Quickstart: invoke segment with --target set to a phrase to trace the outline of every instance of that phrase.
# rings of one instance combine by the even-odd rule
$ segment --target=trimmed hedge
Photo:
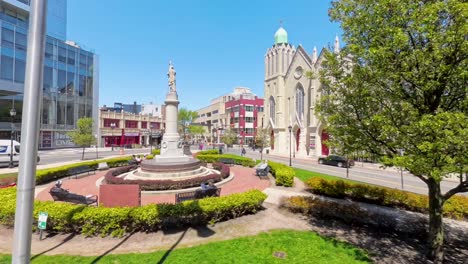
[[[85,165],[93,167],[95,169],[97,169],[99,163],[104,162],[108,164],[109,168],[119,167],[120,166],[127,165],[129,160],[133,159],[130,155],[125,157],[122,157],[100,160],[87,161],[65,165],[53,168],[41,169],[36,171],[36,184],[43,184],[68,176],[70,169]],[[9,178],[7,179],[11,180],[8,183],[5,179],[1,184],[7,184],[12,182],[16,182],[17,177],[17,173],[11,173]]]
[[[290,187],[294,186],[293,185],[295,174],[295,170],[290,167],[286,165],[279,163],[271,161],[268,161],[268,165],[270,166],[272,175],[275,177],[276,181],[276,185],[281,186]]]
[[[137,168],[137,166],[128,166],[108,171],[105,176],[105,179],[108,184],[136,184],[140,185],[141,190],[174,190],[200,186],[202,182],[203,183],[212,180],[217,183],[230,175],[230,170],[228,166],[221,163],[213,163],[213,168],[220,171],[220,174],[215,173],[200,177],[193,178],[189,179],[179,180],[175,180],[163,179],[159,180],[155,179],[151,180],[129,180],[118,177],[117,176]]]
[[[153,149],[151,154],[154,156],[159,155],[160,155],[160,149]]]
[[[208,149],[210,150],[205,150],[197,152],[196,154],[199,155],[217,155],[219,154],[219,150],[217,149]]]
[[[221,197],[213,197],[197,200],[186,201],[179,204],[154,204],[138,207],[109,208],[77,205],[63,203],[35,201],[34,220],[33,227],[37,226],[37,218],[40,211],[48,212],[48,219],[47,230],[52,232],[79,233],[89,236],[98,235],[104,236],[108,235],[121,236],[126,232],[141,231],[154,231],[173,226],[191,226],[212,223],[256,212],[262,209],[262,204],[267,196],[258,189],[245,192]],[[11,227],[14,223],[16,188],[0,189],[0,199],[4,202],[0,204],[0,223]]]
[[[220,154],[222,155],[216,154],[206,154],[202,155],[198,154],[200,155],[196,155],[196,158],[202,162],[211,163],[219,162],[219,159],[226,158],[232,159],[233,160],[235,164],[247,167],[254,167],[255,163],[251,158],[243,157],[231,154]]]
[[[312,178],[305,182],[313,193],[338,198],[348,198],[357,201],[376,204],[389,207],[401,208],[412,211],[427,213],[428,211],[428,196],[384,187],[380,187],[361,184],[348,183],[341,180],[326,180],[318,178]],[[460,196],[453,196],[445,202],[443,209],[444,216],[457,219],[468,219],[468,197]]]

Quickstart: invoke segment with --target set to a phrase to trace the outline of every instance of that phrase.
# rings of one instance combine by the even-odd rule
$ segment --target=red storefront
[[[241,95],[237,98],[235,98],[225,103],[226,112],[228,115],[229,120],[230,128],[237,132],[239,140],[238,144],[249,145],[254,143],[257,129],[258,113],[263,111],[264,100],[255,96],[245,96]],[[236,128],[236,124],[238,124],[238,128]]]

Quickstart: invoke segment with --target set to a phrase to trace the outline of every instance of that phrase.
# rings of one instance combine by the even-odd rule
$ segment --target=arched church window
[[[305,96],[303,87],[299,84],[296,89],[296,112],[301,121],[304,115],[304,98]]]
[[[269,110],[271,121],[272,119],[274,123],[275,122],[275,118],[276,108],[275,101],[272,95],[269,100],[270,110],[270,112]]]

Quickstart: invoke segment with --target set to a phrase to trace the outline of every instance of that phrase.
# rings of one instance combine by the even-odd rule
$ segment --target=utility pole
[[[20,149],[20,156],[15,217],[12,263],[17,264],[30,263],[33,213],[33,207],[37,158],[37,151],[39,131],[41,91],[42,85],[46,22],[47,0],[31,0],[27,51],[26,62],[24,97],[22,115],[23,119],[22,123],[21,132],[22,143]]]

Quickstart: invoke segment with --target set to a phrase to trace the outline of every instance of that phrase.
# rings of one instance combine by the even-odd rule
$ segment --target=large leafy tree
[[[332,21],[341,23],[347,47],[339,53],[327,53],[321,76],[323,97],[317,106],[317,112],[328,126],[331,143],[346,153],[362,150],[380,156],[386,165],[403,167],[427,184],[429,201],[429,257],[436,263],[443,262],[443,226],[442,209],[444,202],[457,193],[468,191],[468,85],[467,81],[468,71],[467,57],[468,53],[467,28],[468,2],[460,0],[421,1],[405,0],[335,0],[329,12]],[[441,192],[441,182],[448,173],[457,173],[460,178],[459,185],[445,193]]]
[[[93,120],[92,118],[84,117],[86,118],[81,118],[77,120],[77,129],[73,131],[68,133],[68,134],[73,142],[77,145],[83,147],[82,156],[82,160],[84,159],[85,149],[87,147],[88,147],[96,142],[96,138],[94,137],[92,129],[93,125]]]
[[[202,137],[205,132],[205,127],[198,125],[190,125],[188,129],[191,135],[195,136],[197,135],[201,137]]]
[[[198,114],[196,111],[192,111],[185,108],[180,108],[178,114],[178,121],[179,131],[181,131],[183,135],[184,141],[187,139],[187,132],[189,132],[189,128],[195,119],[197,118]]]

